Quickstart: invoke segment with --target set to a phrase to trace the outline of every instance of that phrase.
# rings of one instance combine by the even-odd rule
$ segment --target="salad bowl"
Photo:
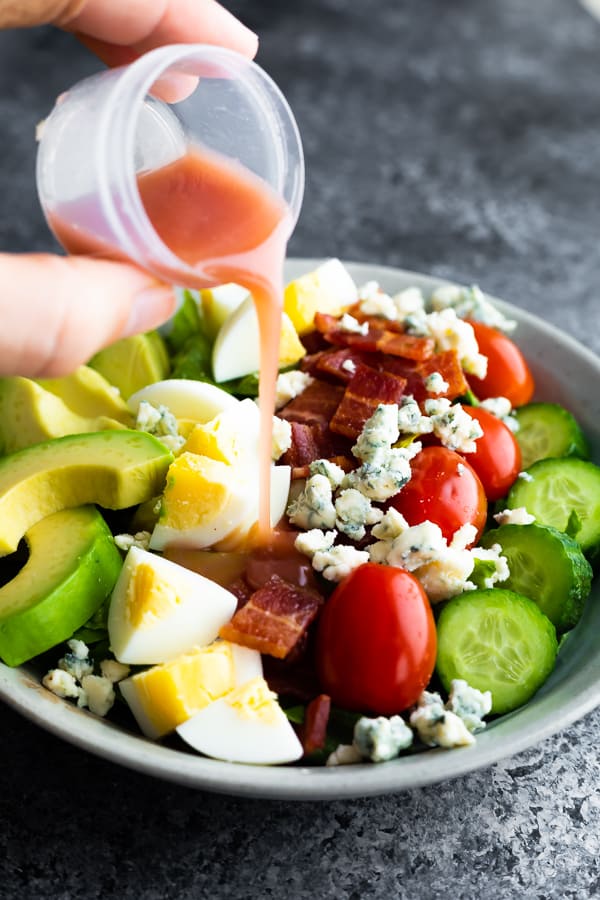
[[[153,743],[138,734],[59,699],[41,685],[39,672],[29,666],[13,668],[0,664],[0,699],[41,727],[86,751],[153,777],[178,783],[190,788],[241,796],[303,800],[330,800],[393,793],[461,776],[528,748],[564,728],[600,704],[600,582],[595,582],[578,626],[563,640],[554,672],[535,696],[523,707],[490,722],[471,747],[451,750],[435,749],[400,757],[387,763],[340,766],[253,766],[222,762],[193,754],[182,746]],[[502,313],[519,323],[513,336],[528,361],[536,381],[536,399],[561,403],[575,416],[590,441],[593,460],[600,462],[600,394],[589,388],[600,381],[600,360],[570,337],[540,319],[505,302],[492,298]],[[428,293],[442,280],[394,268],[358,263],[345,263],[357,284],[376,279],[389,294],[413,285]],[[287,261],[286,281],[314,269],[322,260],[296,259]]]

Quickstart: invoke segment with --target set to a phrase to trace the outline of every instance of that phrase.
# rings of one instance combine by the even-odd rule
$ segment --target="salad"
[[[46,688],[97,715],[113,716],[155,740],[175,741],[214,758],[253,763],[340,764],[386,760],[432,747],[467,747],[488,718],[518,709],[534,695],[553,670],[560,642],[579,621],[589,591],[600,538],[600,469],[589,461],[588,444],[573,416],[559,404],[534,402],[534,378],[512,335],[515,324],[500,314],[478,288],[439,287],[429,297],[413,287],[391,296],[376,282],[356,286],[339,260],[330,260],[286,286],[271,470],[272,543],[257,547],[258,489],[257,328],[251,298],[236,284],[185,296],[165,335],[146,335],[108,348],[73,377],[43,382],[4,378],[0,391],[3,423],[18,409],[21,429],[1,428],[0,504],[3,514],[4,587],[0,588],[0,657],[10,666],[33,660]]]

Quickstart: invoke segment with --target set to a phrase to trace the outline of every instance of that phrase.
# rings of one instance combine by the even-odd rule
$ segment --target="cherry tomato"
[[[469,374],[468,380],[473,391],[480,400],[500,396],[508,397],[513,407],[529,403],[534,393],[534,380],[528,365],[520,350],[513,341],[499,330],[479,322],[469,320],[474,330],[480,352],[488,358],[488,369],[485,379],[479,379]]]
[[[475,452],[465,454],[466,458],[481,480],[488,501],[494,501],[504,497],[515,480],[521,468],[521,450],[511,430],[498,418],[486,410],[479,407],[467,407],[466,412],[479,422],[483,431],[483,436],[477,439]]]
[[[412,574],[400,568],[367,562],[353,571],[335,590],[323,608],[317,630],[316,653],[317,672],[323,689],[331,698],[333,703],[349,709],[389,716],[412,706],[429,682],[435,665],[437,642],[434,619],[428,599],[419,581]]]
[[[484,488],[477,474],[464,457],[444,447],[430,446],[425,448],[411,460],[412,478],[390,502],[406,519],[411,526],[428,520],[438,525],[447,541],[451,540],[455,532],[463,525],[469,523],[475,525],[478,538],[486,524],[487,504]]]

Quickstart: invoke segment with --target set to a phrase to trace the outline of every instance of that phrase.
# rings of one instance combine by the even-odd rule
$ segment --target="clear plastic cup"
[[[61,96],[43,126],[37,159],[37,186],[42,207],[50,228],[65,245],[64,234],[56,226],[58,218],[68,219],[72,233],[80,233],[103,253],[119,258],[127,258],[164,280],[167,275],[174,283],[194,287],[215,285],[217,279],[199,265],[190,266],[163,243],[146,213],[137,185],[138,173],[159,168],[182,156],[191,145],[199,146],[239,165],[260,178],[287,205],[286,229],[291,233],[300,211],[304,184],[303,151],[295,119],[280,89],[260,67],[231,51],[208,45],[172,45],[153,50],[131,64],[103,72],[83,80]]]

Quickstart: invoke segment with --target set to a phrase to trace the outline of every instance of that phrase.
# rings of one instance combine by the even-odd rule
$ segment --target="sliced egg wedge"
[[[204,328],[209,340],[214,340],[219,330],[226,321],[249,295],[248,289],[234,283],[227,283],[213,288],[201,290],[200,297],[203,313]]]
[[[209,457],[231,465],[258,465],[260,414],[255,402],[248,398],[238,402],[235,408],[226,409],[208,422],[196,425],[189,434],[184,450]]]
[[[204,646],[215,640],[221,627],[230,620],[237,606],[236,598],[230,591],[202,576],[179,565],[140,548],[132,547],[127,554],[119,577],[112,592],[108,616],[108,631],[111,650],[119,662],[130,664],[148,664],[163,663],[173,659],[193,646]]]
[[[156,666],[136,674],[119,683],[119,687],[142,732],[151,739],[157,739],[169,733],[201,709],[249,680],[262,676],[262,665],[260,652],[223,640],[218,640],[206,647],[196,647],[165,664]]]
[[[140,403],[144,400],[154,406],[165,405],[177,419],[188,420],[199,423],[207,422],[226,409],[235,408],[239,402],[235,397],[218,387],[209,383],[185,379],[167,379],[146,386],[130,396],[127,402],[132,414],[137,415]]]
[[[257,677],[219,699],[209,704],[176,728],[177,733],[188,744],[198,751],[208,756],[225,761],[250,764],[279,764],[293,762],[302,756],[303,748],[294,730],[277,701],[276,697],[262,677]]]
[[[212,548],[222,551],[238,550],[247,546],[258,519],[259,487],[257,469],[232,466],[206,456],[183,452],[171,465],[168,471],[167,482],[162,501],[160,517],[151,535],[150,546],[152,550],[162,550],[168,547]],[[290,466],[272,466],[270,502],[271,525],[276,525],[283,515],[287,506],[291,477]]]
[[[260,345],[258,321],[253,299],[250,295],[224,323],[218,333],[213,346],[212,359],[212,368],[215,381],[219,383],[244,376],[258,371],[260,363]],[[292,365],[300,360],[305,354],[305,350],[289,317],[284,312],[281,323],[279,354],[279,366],[284,367]]]
[[[358,298],[357,288],[351,276],[339,259],[331,258],[312,271],[291,282],[286,286],[284,294],[284,311],[289,317],[300,337],[314,327],[314,318],[317,311],[339,316],[349,306],[356,302]]]

